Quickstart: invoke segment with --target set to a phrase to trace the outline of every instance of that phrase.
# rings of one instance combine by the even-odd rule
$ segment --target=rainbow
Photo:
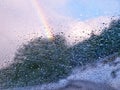
[[[49,24],[43,11],[41,5],[40,7],[40,3],[38,1],[40,0],[30,0],[33,2],[31,2],[37,13],[39,19],[44,27],[45,27],[44,32],[45,36],[50,39],[54,39],[54,36],[51,29],[50,24]]]

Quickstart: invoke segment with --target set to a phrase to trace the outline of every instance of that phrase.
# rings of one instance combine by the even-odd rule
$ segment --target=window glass
[[[90,87],[93,90],[112,90],[119,88],[120,79],[120,56],[119,58],[120,52],[120,0],[0,0],[0,89],[5,90],[83,90],[85,87],[85,90],[89,90]]]

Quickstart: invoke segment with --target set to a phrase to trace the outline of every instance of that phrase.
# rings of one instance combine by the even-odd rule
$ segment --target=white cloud
[[[42,2],[46,3],[51,4],[55,6],[59,5],[57,4],[61,5],[64,5],[69,1],[67,0],[45,0]]]
[[[11,63],[13,57],[15,52],[19,45],[20,45],[24,42],[31,39],[31,38],[43,35],[42,31],[44,28],[41,24],[41,23],[38,18],[36,14],[38,14],[37,13],[33,7],[31,2],[27,0],[8,0],[1,0],[0,3],[0,36],[1,40],[0,41],[0,59],[1,63],[0,64],[0,68],[7,65],[7,64]],[[51,13],[48,18],[49,18],[49,21],[53,23],[51,24],[57,28],[55,29],[58,29],[56,25],[59,25],[55,22],[59,21],[58,23],[62,22],[63,18],[65,19],[64,16],[56,15],[52,10]],[[62,4],[66,2],[64,1],[58,2],[54,0],[51,2],[51,6],[55,1],[58,5],[60,3]],[[52,18],[50,17],[54,17],[54,21]],[[62,19],[57,19],[58,17]],[[49,5],[50,1],[50,0],[48,2]]]
[[[17,47],[22,43],[30,39],[31,38],[43,35],[42,31],[43,29],[43,27],[38,19],[36,11],[33,8],[31,4],[33,4],[27,0],[9,0],[11,1],[5,0],[1,0],[0,3],[0,39],[1,37],[0,44],[0,62],[1,60],[0,67],[1,65],[5,66],[7,64],[6,62],[12,61],[13,55],[15,52]],[[96,27],[100,25],[97,24],[98,20],[99,22],[98,18],[96,23],[96,19],[92,21],[93,20],[83,22],[77,21],[72,18],[64,16],[63,16],[60,14],[55,12],[52,8],[56,7],[56,6],[61,7],[61,5],[63,6],[69,1],[67,0],[44,0],[43,5],[47,5],[48,6],[43,7],[43,10],[47,9],[45,12],[48,14],[45,15],[49,15],[47,17],[50,23],[53,28],[53,32],[65,32],[66,36],[71,35],[72,38],[67,38],[68,41],[72,43],[74,42],[76,36],[78,37],[81,35],[84,37],[85,34],[85,37],[84,39],[90,36],[86,36],[89,33],[91,33],[91,30]],[[82,32],[81,29],[86,32],[83,34]],[[50,6],[51,8],[51,9],[48,9]],[[49,10],[50,10],[48,13],[47,12]],[[47,4],[45,3],[46,1],[47,3]],[[82,34],[79,34],[81,32]],[[4,52],[6,53],[3,53]]]
[[[39,24],[41,24],[36,20],[38,19],[34,16],[36,16],[34,12],[34,10],[32,10],[32,8],[28,3],[26,0],[17,0],[19,1],[13,0],[10,1],[6,0],[1,0],[0,3],[0,35],[1,33],[0,38],[1,38],[0,43],[0,59],[1,63],[0,64],[0,69],[3,66],[5,66],[10,63],[11,63],[13,57],[16,50],[17,47],[18,49],[18,45],[19,45],[25,41],[35,36],[37,35],[35,34],[41,35],[40,33],[41,29]]]
[[[100,34],[105,27],[109,27],[109,23],[113,20],[117,19],[117,17],[109,17],[101,16],[103,17],[99,17],[97,18],[91,19],[84,21],[74,21],[69,24],[70,26],[69,27],[69,31],[66,31],[65,34],[66,37],[69,44],[69,45],[73,45],[77,44],[77,43],[87,39],[91,36],[91,33],[94,33],[96,35],[100,35]]]

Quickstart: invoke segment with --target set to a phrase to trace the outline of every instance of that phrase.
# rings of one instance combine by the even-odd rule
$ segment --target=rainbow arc
[[[46,17],[43,11],[41,6],[40,5],[39,0],[31,0],[34,7],[37,13],[38,17],[40,21],[44,27],[44,33],[46,37],[50,39],[54,39],[54,34],[53,36],[52,30],[49,23],[48,22]]]

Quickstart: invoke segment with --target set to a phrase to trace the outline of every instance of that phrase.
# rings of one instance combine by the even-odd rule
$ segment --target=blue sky
[[[105,14],[105,16],[110,15],[116,15],[120,13],[120,5],[119,7],[120,1],[118,0],[74,0],[74,1],[72,0],[71,1],[68,5],[68,7],[71,13],[72,13],[71,16],[77,18],[83,19],[92,18],[100,16],[104,16]]]
[[[120,13],[120,0],[69,0],[63,7],[59,7],[58,9],[58,13],[60,10],[63,14],[64,15],[75,18],[80,18],[78,19],[85,20],[91,18],[102,16],[103,16],[119,15]]]

